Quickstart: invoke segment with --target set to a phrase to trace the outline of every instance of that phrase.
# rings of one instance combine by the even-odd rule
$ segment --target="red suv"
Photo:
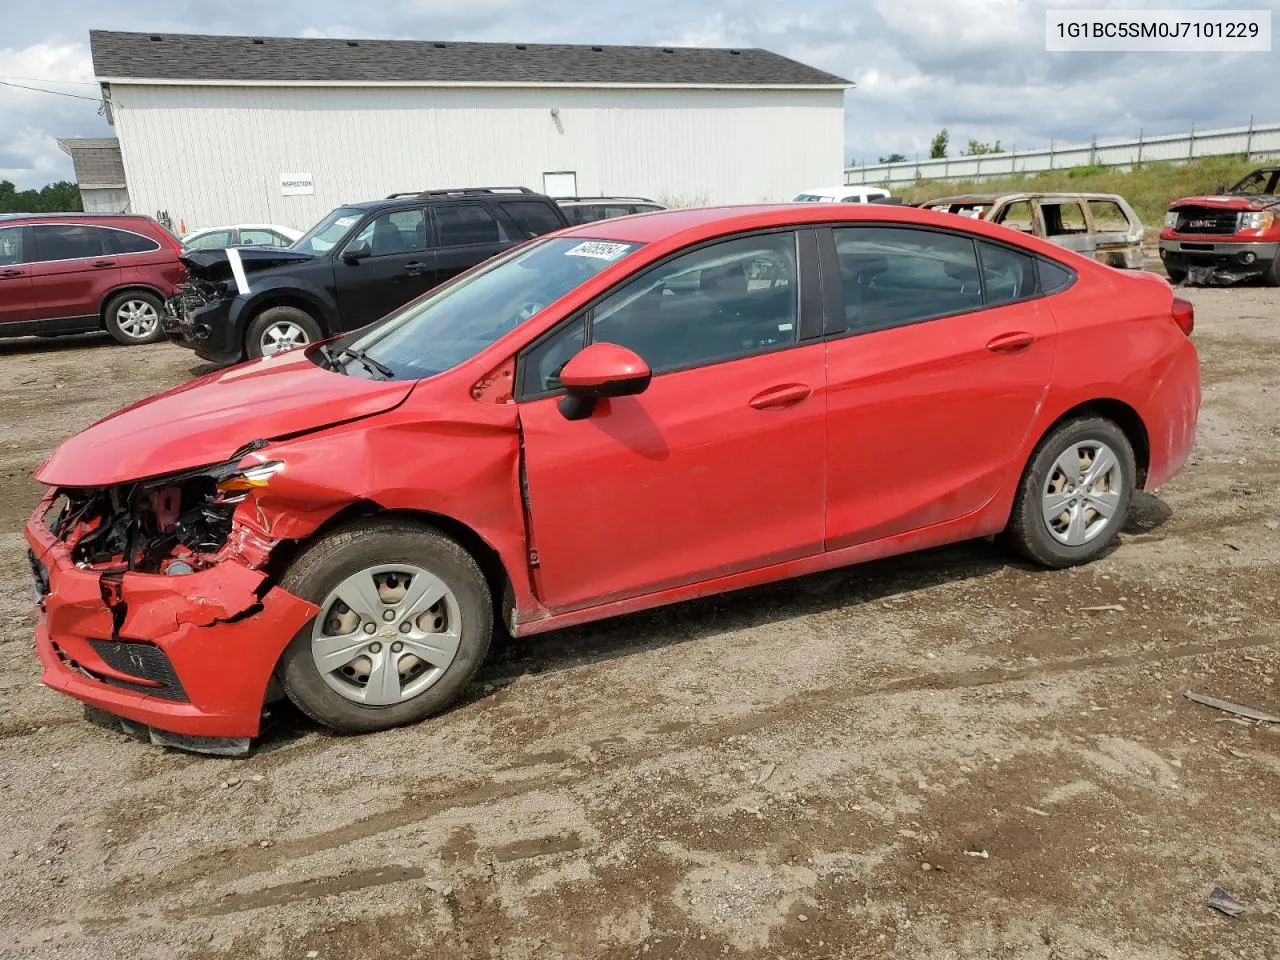
[[[108,215],[75,213],[0,216],[0,336],[75,334],[104,329],[122,344],[150,343],[164,338],[160,318],[163,300],[173,295],[186,277],[178,258],[182,243],[156,221],[142,215]]]

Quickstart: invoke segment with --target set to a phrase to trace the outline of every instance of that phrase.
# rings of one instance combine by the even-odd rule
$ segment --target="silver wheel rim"
[[[118,329],[131,339],[144,339],[154,334],[159,324],[158,310],[146,300],[126,300],[118,309],[115,318]]]
[[[325,597],[313,625],[311,651],[314,662],[326,684],[345,699],[367,706],[390,706],[415,698],[439,681],[457,655],[462,623],[457,599],[443,581],[425,569],[408,563],[373,565],[346,578]]]
[[[291,321],[280,321],[270,325],[263,333],[260,339],[261,352],[263,356],[269,356],[310,343],[309,338],[305,330],[297,324]]]
[[[1123,491],[1123,477],[1119,459],[1114,451],[1104,443],[1094,440],[1084,440],[1071,445],[1055,460],[1042,492],[1042,515],[1049,533],[1059,542],[1068,546],[1081,546],[1094,540],[1108,528],[1118,511]]]

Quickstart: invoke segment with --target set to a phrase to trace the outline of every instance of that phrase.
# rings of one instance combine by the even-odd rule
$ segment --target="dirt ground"
[[[205,759],[148,746],[84,722],[79,705],[39,686],[21,525],[38,496],[30,473],[60,439],[116,407],[191,376],[194,358],[173,345],[120,349],[101,339],[0,342],[0,899],[0,957],[150,958],[822,958],[1280,958],[1280,724],[1254,725],[1184,699],[1188,688],[1280,714],[1280,290],[1193,290],[1205,384],[1198,450],[1189,468],[1155,496],[1142,496],[1117,550],[1090,567],[1051,573],[1021,565],[989,543],[960,545],[509,644],[494,655],[463,705],[419,727],[359,738],[333,738],[288,715],[246,760]],[[1204,904],[1216,884],[1250,906],[1229,919]]]

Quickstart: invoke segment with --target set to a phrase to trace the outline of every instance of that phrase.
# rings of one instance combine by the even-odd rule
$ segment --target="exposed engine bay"
[[[193,573],[219,563],[232,535],[234,511],[250,490],[264,482],[274,464],[243,469],[238,463],[252,446],[223,464],[153,479],[100,488],[62,488],[46,521],[52,533],[69,547],[72,560],[80,567],[173,575]],[[264,560],[272,544],[260,540],[254,559]],[[256,539],[247,529],[241,539]]]
[[[164,303],[166,310],[179,319],[190,316],[202,307],[222,299],[229,295],[227,285],[224,281],[212,281],[190,278],[186,284],[179,288],[179,292]]]

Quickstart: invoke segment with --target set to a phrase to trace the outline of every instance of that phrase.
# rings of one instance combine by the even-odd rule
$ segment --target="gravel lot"
[[[1188,688],[1280,714],[1280,290],[1193,290],[1206,391],[1196,458],[1180,478],[1140,501],[1118,549],[1093,566],[1057,573],[1028,568],[985,542],[961,545],[513,643],[497,651],[464,704],[427,725],[359,738],[333,738],[287,716],[245,761],[166,752],[83,722],[79,705],[39,686],[21,527],[38,494],[30,473],[59,439],[115,408],[193,375],[193,356],[171,345],[123,349],[103,339],[0,342],[0,662],[0,956],[77,958],[680,957],[1124,958],[1280,957],[1280,725],[1254,725],[1184,699]],[[1216,884],[1250,905],[1230,920],[1204,905]]]

